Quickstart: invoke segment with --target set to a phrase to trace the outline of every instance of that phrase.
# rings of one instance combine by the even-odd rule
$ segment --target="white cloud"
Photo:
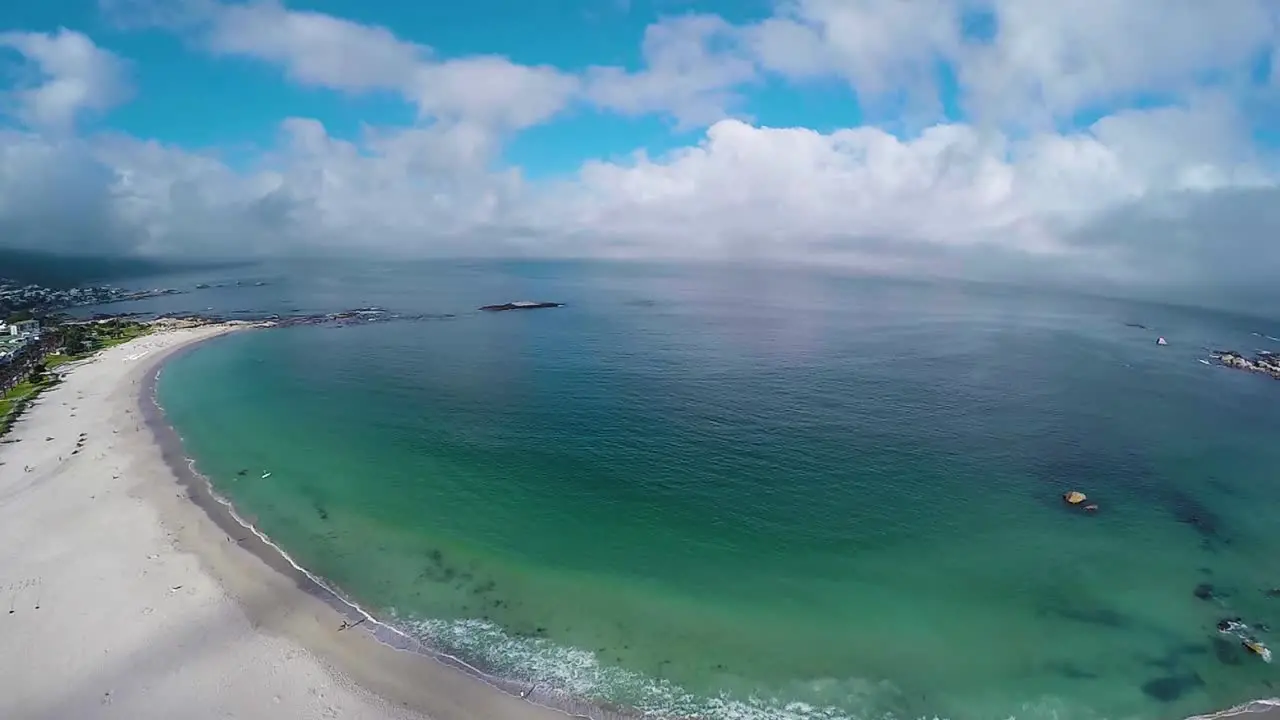
[[[355,91],[375,89],[398,90],[407,86],[417,68],[430,54],[430,48],[400,41],[391,31],[381,27],[363,25],[316,12],[290,11],[274,2],[214,7],[205,41],[215,53],[253,57],[282,65],[291,78],[306,84]]]
[[[100,138],[53,164],[29,158],[60,150],[24,135],[25,154],[0,162],[0,176],[14,186],[32,166],[68,167],[93,182],[52,179],[39,187],[48,193],[55,182],[94,189],[80,200],[108,217],[112,243],[159,253],[195,249],[205,254],[341,247],[429,254],[485,254],[514,249],[550,254],[777,260],[959,272],[983,253],[1036,262],[1083,266],[1100,259],[1123,264],[1101,269],[1118,276],[1140,267],[1134,256],[1091,235],[1097,222],[1151,215],[1161,199],[1193,197],[1245,187],[1271,188],[1251,153],[1216,141],[1186,149],[1199,130],[1231,123],[1214,105],[1178,110],[1141,111],[1104,119],[1082,133],[1012,139],[963,125],[939,125],[908,141],[871,127],[824,134],[802,129],[767,129],[728,119],[713,126],[702,144],[655,159],[640,156],[628,164],[590,162],[571,180],[531,185],[513,171],[489,171],[481,161],[488,136],[459,125],[371,133],[358,144],[331,138],[315,120],[285,120],[279,149],[250,174],[237,174],[215,159],[125,138]],[[27,202],[0,209],[1,218],[20,208],[35,223]]]
[[[8,32],[0,34],[0,47],[6,47],[21,54],[35,68],[37,77],[9,96],[13,114],[24,124],[50,132],[62,133],[71,129],[78,117],[86,111],[104,111],[128,98],[130,91],[125,63],[111,53],[98,47],[85,35],[63,28],[52,34],[32,32]]]
[[[737,29],[717,16],[703,15],[688,15],[661,21],[648,27],[645,32],[642,48],[646,66],[641,71],[629,72],[617,67],[595,67],[589,71],[586,95],[601,107],[632,115],[660,113],[673,117],[681,129],[714,122],[728,115],[739,99],[735,88],[756,79],[756,65],[737,44]]]
[[[578,90],[578,78],[549,66],[525,66],[495,55],[440,60],[431,47],[401,39],[387,28],[353,22],[316,12],[291,10],[271,0],[246,4],[207,2],[187,5],[179,26],[196,35],[201,46],[216,54],[251,58],[281,66],[287,77],[302,84],[353,93],[384,91],[398,94],[417,108],[421,119],[483,127],[495,132],[519,129],[547,120],[563,109]],[[149,5],[122,9],[113,5],[115,17],[146,18]],[[155,22],[167,22],[163,14]]]
[[[414,127],[369,129],[358,142],[335,139],[315,119],[284,119],[278,145],[248,170],[234,171],[217,159],[136,139],[95,136],[72,142],[33,132],[0,138],[0,208],[3,235],[36,243],[101,241],[117,249],[230,253],[353,248],[425,254],[530,254],[791,261],[950,274],[1220,282],[1227,277],[1280,275],[1273,237],[1280,228],[1277,165],[1250,138],[1258,109],[1240,102],[1236,84],[1198,90],[1199,73],[1242,69],[1275,39],[1272,6],[1248,0],[1226,6],[1137,2],[1070,17],[1028,15],[1027,4],[988,0],[901,2],[792,0],[766,21],[735,27],[716,17],[693,15],[662,21],[645,34],[643,70],[594,68],[581,77],[489,56],[444,59],[383,29],[267,4],[204,7],[197,33],[215,50],[277,63],[295,81],[345,92],[396,91],[420,109],[424,122]],[[822,133],[803,128],[767,128],[724,117],[761,72],[794,78],[841,76],[870,97],[908,93],[922,105],[937,98],[933,67],[943,57],[954,57],[982,123],[934,123],[909,136],[867,126]],[[709,125],[702,142],[655,158],[640,152],[626,162],[588,161],[571,177],[533,182],[497,163],[506,134],[551,119],[575,96],[622,113],[665,113],[685,125]],[[1021,121],[1036,115],[1060,117],[1145,88],[1175,94],[1179,101],[1155,108],[1114,111],[1077,132]],[[962,37],[962,12],[980,5],[995,10],[997,32],[989,45]],[[93,219],[58,234],[39,218],[66,213],[46,199],[63,191]],[[1168,19],[1187,56],[1174,56],[1175,39],[1149,39],[1137,30]],[[996,121],[1012,114],[1018,128]]]
[[[865,101],[896,93],[916,102],[936,102],[938,62],[951,62],[966,93],[965,105],[983,120],[1044,125],[1050,120],[1128,100],[1135,94],[1182,94],[1202,83],[1246,76],[1257,57],[1280,44],[1280,4],[1264,0],[1238,0],[1225,5],[1191,0],[1084,0],[1066,3],[1045,0],[784,0],[775,16],[742,29],[743,40],[764,68],[791,78],[834,76],[846,79]],[[995,35],[987,41],[965,37],[964,17],[981,14],[994,18]]]
[[[539,202],[552,211],[544,225],[617,240],[622,247],[701,257],[840,260],[841,252],[909,250],[915,254],[921,244],[952,247],[993,246],[1030,255],[1059,256],[1080,250],[1069,243],[1070,233],[1118,206],[1169,193],[1264,182],[1265,176],[1249,153],[1229,143],[1195,140],[1205,128],[1222,128],[1232,121],[1213,107],[1136,112],[1103,119],[1085,131],[1069,135],[1042,134],[1018,141],[963,125],[938,125],[909,141],[867,126],[824,135],[805,129],[762,129],[731,120],[713,126],[702,144],[654,161],[642,155],[629,165],[590,162],[573,182],[551,189]]]
[[[1251,61],[1280,41],[1280,6],[1268,0],[1235,0],[1227,5],[1186,0],[1129,0],[1123,3],[1098,0],[1064,3],[1047,0],[986,0],[997,19],[998,32],[990,45],[967,45],[959,56],[960,79],[971,94],[970,107],[1001,120],[1017,119],[1029,112],[1064,118],[1072,112],[1122,100],[1135,93],[1185,93],[1215,74],[1247,74]]]
[[[480,56],[447,61],[417,68],[411,80],[411,93],[422,114],[431,117],[504,129],[520,129],[546,121],[563,109],[578,87],[577,79],[547,66],[532,67],[516,64],[497,56]]]
[[[886,2],[874,0],[785,0],[774,17],[743,29],[743,38],[764,68],[796,79],[832,75],[844,78],[869,100],[890,92],[905,93],[917,99],[935,100],[937,60],[955,55],[960,45],[960,3],[943,0],[914,0],[910,2]]]

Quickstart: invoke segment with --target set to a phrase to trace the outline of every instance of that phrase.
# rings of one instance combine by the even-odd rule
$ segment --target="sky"
[[[1280,2],[1257,0],[477,0],[461,3],[386,0],[45,0],[0,8],[0,246],[65,252],[211,257],[354,253],[414,257],[581,257],[803,264],[859,271],[1178,288],[1280,287]]]

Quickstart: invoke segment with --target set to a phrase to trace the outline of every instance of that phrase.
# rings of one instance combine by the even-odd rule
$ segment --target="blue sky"
[[[413,123],[414,109],[392,93],[346,95],[291,84],[278,68],[245,60],[211,57],[192,51],[190,40],[166,31],[124,31],[92,0],[52,0],[2,11],[6,27],[51,33],[64,26],[90,34],[100,46],[132,61],[138,96],[101,119],[95,127],[200,148],[225,148],[233,158],[248,148],[267,148],[275,142],[279,118],[294,116],[320,118],[333,136],[356,140],[365,125],[395,126]],[[528,65],[548,64],[573,72],[595,65],[617,65],[636,72],[644,68],[641,43],[646,28],[666,16],[691,12],[716,14],[731,22],[751,22],[769,16],[772,4],[758,0],[700,2],[657,0],[528,3],[517,0],[478,0],[468,3],[415,3],[327,0],[316,2],[290,2],[289,9],[323,13],[355,22],[390,28],[400,37],[428,45],[444,58],[494,53]],[[702,129],[678,127],[660,116],[626,117],[581,105],[565,112],[557,123],[541,125],[517,136],[506,146],[504,159],[537,176],[573,172],[585,159],[622,157],[640,148],[659,153],[697,141]],[[857,125],[863,120],[856,93],[845,83],[829,78],[798,84],[767,78],[753,84],[752,91],[734,109],[763,125],[787,127],[801,125],[824,131]]]
[[[677,0],[409,3],[381,0],[45,0],[1,9],[0,191],[30,200],[0,204],[5,243],[67,249],[106,246],[125,252],[214,254],[354,248],[423,253],[782,258],[790,262],[976,274],[1075,274],[1124,283],[1157,261],[1167,276],[1189,281],[1207,278],[1223,241],[1213,239],[1211,213],[1250,211],[1237,243],[1269,253],[1275,219],[1255,196],[1276,187],[1280,141],[1280,7],[1266,0],[1211,4],[1143,0],[1070,6],[1046,0]],[[1155,238],[1172,206],[1186,215],[1177,244]],[[86,205],[78,224],[59,211],[70,197]]]

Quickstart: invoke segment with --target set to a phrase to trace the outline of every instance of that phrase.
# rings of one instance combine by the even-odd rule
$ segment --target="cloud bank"
[[[334,138],[316,118],[281,118],[272,151],[236,170],[210,154],[82,127],[84,122],[131,98],[130,64],[73,30],[0,34],[0,43],[24,67],[2,106],[12,125],[0,133],[0,237],[8,245],[51,250],[218,256],[318,252],[752,260],[968,276],[1201,285],[1280,278],[1280,186],[1274,149],[1254,139],[1259,123],[1280,117],[1280,5],[1264,0],[1212,4],[1179,0],[1055,3],[1044,0],[783,0],[768,17],[738,25],[715,15],[688,14],[662,19],[639,37],[644,66],[565,68],[520,64],[496,55],[448,57],[384,28],[268,3],[103,1],[103,12],[122,27],[176,32],[194,52],[261,63],[291,82],[344,95],[391,93],[416,111],[413,126],[368,128],[357,142]],[[658,115],[678,130],[702,129],[698,143],[653,157],[640,149],[624,161],[587,161],[571,176],[533,181],[501,162],[505,144],[517,133],[582,108],[628,116]],[[762,127],[741,113],[746,96],[764,83],[844,82],[855,94],[870,124],[831,131]]]

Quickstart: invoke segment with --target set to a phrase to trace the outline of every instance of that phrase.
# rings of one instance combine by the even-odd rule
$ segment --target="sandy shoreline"
[[[0,718],[302,718],[478,720],[563,720],[567,713],[517,697],[528,688],[485,676],[446,656],[437,656],[392,629],[369,620],[242,523],[188,464],[179,438],[154,402],[154,384],[165,360],[236,328],[224,325],[167,330],[127,343],[66,367],[63,382],[41,395],[0,445],[0,620],[7,625],[0,635]],[[1239,717],[1280,720],[1280,705],[1262,700],[1195,719]],[[529,698],[600,719],[615,715],[538,690]],[[344,619],[361,625],[339,632]]]
[[[442,662],[392,648],[377,639],[369,622],[339,633],[343,615],[299,571],[241,528],[227,524],[230,510],[201,490],[194,474],[173,471],[186,466],[178,439],[151,402],[151,386],[162,361],[183,349],[231,330],[229,325],[163,331],[105,351],[67,368],[62,382],[40,396],[0,445],[0,622],[1,718],[29,719],[190,717],[195,718],[321,718],[476,720],[565,718],[566,714],[524,701]]]

